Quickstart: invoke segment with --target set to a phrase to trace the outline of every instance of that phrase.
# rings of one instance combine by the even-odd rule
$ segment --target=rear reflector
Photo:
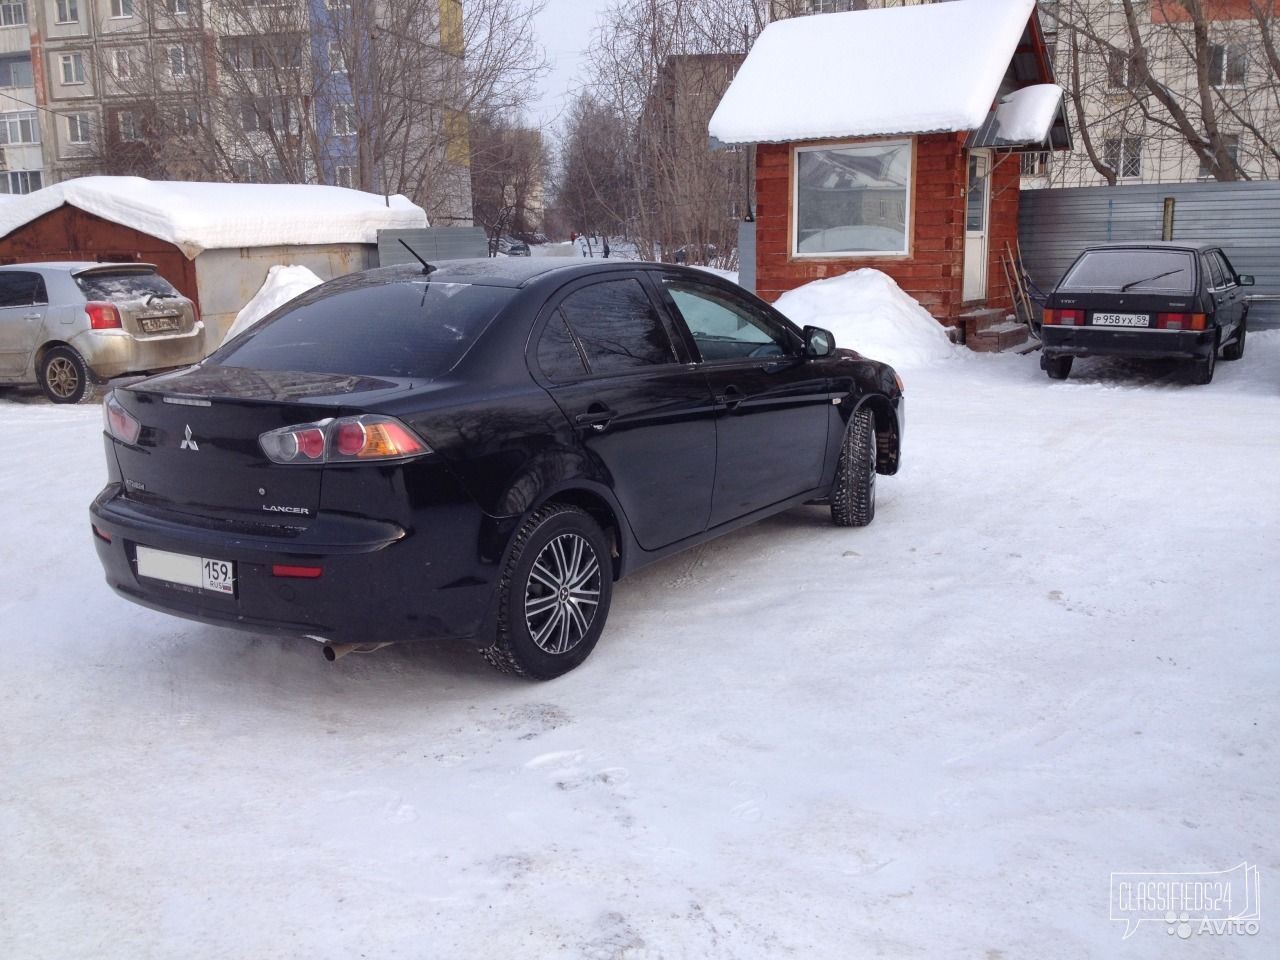
[[[323,567],[287,565],[276,564],[272,566],[272,576],[280,578],[309,579],[317,579],[321,577],[323,572]]]
[[[91,525],[94,535],[108,544],[112,542],[112,536],[108,533],[95,525]]]
[[[1084,312],[1080,310],[1055,310],[1045,309],[1043,323],[1047,325],[1066,325],[1071,326],[1084,324]]]
[[[121,316],[116,306],[112,303],[96,301],[91,301],[86,304],[85,309],[90,321],[91,328],[97,330],[122,328]]]

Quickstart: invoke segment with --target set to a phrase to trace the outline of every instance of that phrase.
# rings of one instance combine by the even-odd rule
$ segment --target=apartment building
[[[466,224],[472,218],[466,117],[457,107],[462,56],[461,0],[439,0],[430,8],[417,37],[401,23],[397,34],[395,0],[382,0],[372,8],[345,0],[230,0],[206,5],[197,0],[0,0],[0,192],[22,193],[69,178],[93,174],[134,174],[153,178],[327,183],[378,192],[388,189],[406,193],[426,208],[433,221]],[[411,74],[419,85],[411,92],[397,91],[398,80],[380,72],[384,41],[391,36],[404,48],[432,51]],[[387,122],[385,100],[401,94],[425,105],[408,124]],[[401,139],[388,144],[386,130],[394,125]]]

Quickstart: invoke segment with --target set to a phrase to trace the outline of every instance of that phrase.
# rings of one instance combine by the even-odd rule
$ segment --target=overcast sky
[[[609,0],[550,0],[536,22],[539,42],[545,47],[553,68],[540,84],[541,96],[533,108],[533,122],[555,123],[567,103],[569,96],[582,81],[583,54],[590,41],[599,13],[608,6]]]

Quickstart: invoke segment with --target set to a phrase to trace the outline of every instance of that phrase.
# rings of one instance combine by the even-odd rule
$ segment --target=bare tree
[[[1227,181],[1274,175],[1280,168],[1280,58],[1276,54],[1276,4],[1252,0],[1227,5],[1218,0],[1063,0],[1042,8],[1047,22],[1057,27],[1059,77],[1068,90],[1075,128],[1086,161],[1108,184],[1136,174],[1141,156],[1161,165],[1160,176],[1184,177],[1183,157],[1198,163],[1200,176]]]
[[[737,218],[750,214],[751,154],[716,150],[708,143],[707,122],[750,45],[769,18],[768,4],[762,0],[618,0],[604,13],[590,52],[590,83],[570,113],[561,162],[559,204],[581,230],[616,230],[634,238],[642,255],[670,257],[682,245],[701,259],[712,247],[727,255],[736,245]]]
[[[541,132],[504,117],[499,116],[474,120],[471,130],[472,159],[471,164],[472,194],[476,222],[486,230],[491,253],[496,252],[499,238],[508,233],[529,234],[540,228],[544,192],[549,163]]]

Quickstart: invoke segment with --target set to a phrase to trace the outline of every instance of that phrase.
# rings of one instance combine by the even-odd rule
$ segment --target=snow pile
[[[191,259],[207,249],[299,244],[376,243],[378,230],[427,227],[425,211],[401,195],[389,197],[333,186],[288,184],[240,184],[155,181],[134,177],[99,176],[67,180],[0,205],[0,237],[65,204],[176,244]]]
[[[305,266],[295,265],[276,265],[271,267],[263,286],[238,314],[224,340],[228,341],[247,330],[275,309],[323,282],[315,273]]]
[[[709,122],[710,135],[725,143],[772,142],[836,137],[974,130],[986,121],[1003,78],[1035,8],[1034,0],[957,0],[949,2],[801,17],[773,22],[762,32]]]
[[[1012,92],[1002,99],[997,109],[998,138],[1002,141],[1016,143],[1042,143],[1048,137],[1064,95],[1063,89],[1056,84],[1038,84]]]
[[[813,282],[783,294],[774,306],[800,326],[811,325],[831,330],[838,346],[854,349],[868,357],[888,363],[898,369],[925,366],[954,356],[956,349],[942,326],[914,299],[904,292],[891,277],[874,269],[864,268],[839,276]]]

